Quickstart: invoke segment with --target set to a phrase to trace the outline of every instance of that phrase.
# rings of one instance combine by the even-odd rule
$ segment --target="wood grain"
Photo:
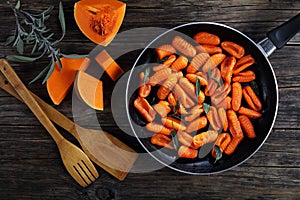
[[[166,168],[147,173],[130,173],[122,183],[98,167],[100,178],[92,185],[87,188],[83,189],[75,183],[64,168],[55,144],[27,107],[0,89],[0,199],[6,200],[21,199],[89,199],[95,200],[102,199],[300,199],[300,169],[299,147],[300,115],[300,105],[299,101],[300,91],[300,34],[298,33],[285,47],[274,52],[269,58],[277,78],[279,90],[279,107],[277,119],[269,138],[256,154],[240,166],[227,172],[210,176],[193,176],[179,173]],[[264,38],[267,32],[297,14],[300,9],[300,1],[290,0],[230,0],[226,1],[218,0],[197,1],[191,0],[174,1],[146,0],[123,0],[127,5],[126,15],[120,31],[143,27],[159,27],[170,28],[183,23],[198,21],[210,21],[222,23],[233,27],[241,31],[257,42]],[[62,52],[71,53],[87,54],[96,46],[79,31],[74,20],[73,13],[73,6],[76,1],[63,0],[67,25],[67,35],[59,45]],[[137,151],[144,152],[136,139],[130,136],[124,137],[125,133],[118,128],[113,120],[110,107],[110,102],[105,102],[106,109],[102,112],[98,112],[97,116],[103,129],[110,132]],[[3,0],[0,4],[0,16],[3,21],[0,25],[0,57],[17,53],[15,49],[3,45],[8,35],[13,34],[14,18],[11,11]],[[59,0],[40,0],[34,1],[22,0],[22,5],[24,9],[36,12],[43,10],[49,6],[54,5],[53,18],[49,22],[49,28],[59,36],[60,28],[57,19]],[[46,57],[39,61],[27,64],[13,63],[14,68],[26,84],[33,79],[48,62]],[[70,93],[62,104],[54,107],[71,119],[73,118],[72,107],[72,96]],[[37,94],[48,103],[52,104],[45,87],[38,82],[27,87],[32,91]],[[122,67],[131,67],[138,53],[136,52],[121,61]],[[93,115],[90,109],[83,107],[80,111],[86,113],[85,117],[80,120],[82,124],[89,120]],[[57,129],[68,139],[78,145],[75,139],[59,128]],[[108,85],[105,92],[107,96],[112,92],[113,85]],[[148,44],[140,40],[137,44]],[[128,127],[125,120],[123,125]]]

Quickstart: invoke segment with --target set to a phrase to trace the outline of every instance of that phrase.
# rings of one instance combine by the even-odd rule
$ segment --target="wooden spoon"
[[[125,144],[110,134],[104,131],[100,130],[95,130],[83,128],[76,124],[54,108],[45,102],[37,96],[31,92],[31,96],[32,95],[49,118],[51,120],[63,128],[74,136],[78,140],[84,151],[90,159],[109,173],[115,177],[120,180],[124,180],[131,168],[137,158],[137,153]],[[0,72],[0,87],[7,92],[21,101],[22,100],[15,90]]]
[[[2,59],[0,61],[0,70],[7,80],[15,90],[21,98],[34,114],[41,123],[46,129],[52,137],[56,143],[58,147],[63,163],[70,174],[81,186],[86,187],[97,179],[99,175],[96,169],[91,161],[83,151],[79,148],[67,140],[60,134],[44,112],[39,105],[31,95],[31,94],[19,78],[13,69],[6,60]]]

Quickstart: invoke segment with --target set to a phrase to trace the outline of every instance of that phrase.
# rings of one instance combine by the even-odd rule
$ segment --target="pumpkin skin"
[[[82,33],[88,38],[95,43],[103,46],[107,46],[113,39],[117,33],[123,21],[125,15],[126,5],[125,3],[115,0],[82,0],[74,4],[74,17],[77,24]]]

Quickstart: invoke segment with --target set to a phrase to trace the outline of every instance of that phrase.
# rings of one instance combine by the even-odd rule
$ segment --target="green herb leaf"
[[[256,82],[257,81],[251,81],[250,84],[250,86],[253,90],[258,97],[259,95],[259,88]]]
[[[43,12],[42,15],[41,20],[44,25],[45,19],[45,14]]]
[[[45,42],[41,42],[39,47],[38,50],[39,51],[44,48],[45,44]]]
[[[61,61],[59,57],[59,56],[56,55],[55,58],[56,62],[57,61],[60,71],[61,71],[63,66]]]
[[[198,76],[196,79],[196,99],[197,101],[200,93],[201,87],[200,83],[200,79]]]
[[[38,58],[29,57],[25,56],[13,55],[9,55],[11,56],[6,56],[6,59],[10,61],[19,62],[32,62],[36,60]]]
[[[34,79],[29,82],[29,84],[31,84],[40,79],[41,77],[42,79],[42,75],[43,77],[45,73],[49,70],[51,63],[49,63],[48,66],[43,69]]]
[[[216,156],[215,163],[222,158],[222,152],[219,146],[215,145],[214,146],[214,150],[216,154]]]
[[[42,83],[43,84],[45,84],[47,80],[48,80],[52,73],[55,67],[55,63],[56,62],[52,61],[49,68],[48,72],[45,77]]]
[[[73,54],[69,55],[63,54],[59,54],[62,56],[66,58],[76,59],[86,57],[89,55],[81,55]]]
[[[206,114],[210,111],[210,105],[206,103],[201,104],[203,105],[203,108]]]
[[[36,40],[33,48],[31,52],[32,55],[34,52],[35,52],[38,45],[38,42]]]
[[[49,6],[46,10],[41,13],[44,14],[46,16],[48,14],[52,12],[50,11],[52,11],[54,7],[53,6]],[[47,17],[45,17],[45,18],[46,18]]]
[[[17,4],[15,5],[15,9],[19,10],[21,5],[20,0],[18,0]]]
[[[61,1],[59,4],[59,20],[61,25],[62,33],[63,31],[63,36],[65,35],[66,31],[65,20],[63,8]]]
[[[49,34],[46,38],[48,40],[52,39],[52,36],[55,34],[53,33]]]
[[[22,55],[24,50],[24,43],[22,39],[19,39],[18,43],[17,44],[17,49],[18,53]]]
[[[145,70],[144,75],[144,80],[143,78],[144,85],[145,85],[150,74],[150,69],[148,66]]]
[[[20,39],[20,36],[18,35],[15,41],[12,46],[15,47],[18,43]]]
[[[37,27],[42,27],[43,27],[44,23],[43,25],[42,19],[37,19],[35,20]],[[43,28],[39,29],[39,31],[43,31],[43,29],[41,29]]]
[[[15,38],[14,34],[13,36],[9,36],[6,41],[5,44],[5,46],[7,46],[12,43],[15,39]]]
[[[165,57],[160,60],[159,59],[159,64],[163,64],[169,57],[170,56],[167,56]]]
[[[175,150],[178,151],[179,147],[179,144],[178,135],[175,129],[174,130],[174,126],[172,122],[172,129],[171,134],[173,145]]]
[[[62,65],[59,59],[62,55],[55,45],[62,40],[66,32],[66,26],[62,3],[59,3],[59,12],[58,16],[60,24],[62,31],[62,35],[60,39],[53,42],[52,35],[53,37],[54,33],[50,33],[45,36],[50,30],[45,25],[45,21],[50,17],[50,13],[53,9],[53,5],[49,7],[41,13],[37,14],[33,14],[29,12],[25,11],[21,9],[21,4],[20,0],[19,0],[15,7],[11,7],[14,13],[15,18],[16,22],[16,28],[14,36],[8,37],[6,41],[6,45],[10,44],[14,47],[16,47],[19,55],[6,56],[8,60],[18,62],[32,62],[43,57],[43,56],[47,56],[52,59],[48,66],[41,71],[36,78],[33,79],[30,83],[34,82],[46,74],[43,82],[44,84],[54,70],[55,62],[56,60],[61,68]],[[24,44],[28,45],[32,45],[31,54],[33,54],[37,51],[39,51],[40,55],[36,57],[32,57],[22,56],[24,52]],[[76,57],[83,57],[87,55],[76,55]]]
[[[208,78],[210,78],[218,84],[218,86],[222,86],[221,82],[220,81],[216,79],[217,78],[212,75],[212,71],[211,68],[208,72]]]

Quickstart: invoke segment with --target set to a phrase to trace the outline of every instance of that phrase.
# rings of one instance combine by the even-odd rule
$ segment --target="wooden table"
[[[277,120],[270,136],[262,147],[255,155],[242,165],[224,173],[208,176],[194,176],[179,173],[166,168],[146,173],[130,173],[123,182],[117,180],[99,167],[100,178],[92,185],[84,189],[79,186],[71,177],[64,168],[56,145],[28,108],[0,89],[0,199],[103,199],[243,199],[300,199],[300,149],[299,145],[300,119],[300,105],[299,101],[300,93],[300,34],[297,34],[284,48],[271,55],[270,59],[276,74],[278,82],[280,99]],[[290,0],[254,0],[206,1],[184,0],[179,1],[139,0],[126,1],[127,6],[126,15],[120,31],[144,27],[159,27],[170,28],[183,23],[198,21],[209,21],[223,23],[241,31],[257,42],[264,38],[267,32],[300,12],[300,1]],[[73,17],[73,6],[75,1],[64,1],[65,17],[67,21],[67,35],[59,46],[65,54],[77,53],[82,54],[87,54],[96,46],[79,31]],[[13,32],[15,25],[13,14],[3,0],[0,4],[0,14],[2,21],[0,25],[0,57],[17,53],[15,49],[3,45],[7,37]],[[110,114],[110,109],[99,113],[99,119],[104,128],[123,140],[127,144],[138,151],[144,152],[134,137],[121,137],[123,133],[116,127]],[[22,0],[22,7],[27,10],[41,11],[51,5],[55,6],[49,26],[53,32],[59,32],[60,28],[56,19],[58,12],[58,1],[42,0],[36,1]],[[28,83],[47,63],[47,57],[33,63],[11,63],[24,82]],[[45,85],[38,82],[28,86],[32,91],[51,104]],[[61,105],[54,107],[72,119],[72,96],[68,95]],[[127,59],[121,66],[132,66],[135,56]],[[68,139],[77,144],[75,140],[60,129]],[[109,104],[108,98],[105,104]]]

